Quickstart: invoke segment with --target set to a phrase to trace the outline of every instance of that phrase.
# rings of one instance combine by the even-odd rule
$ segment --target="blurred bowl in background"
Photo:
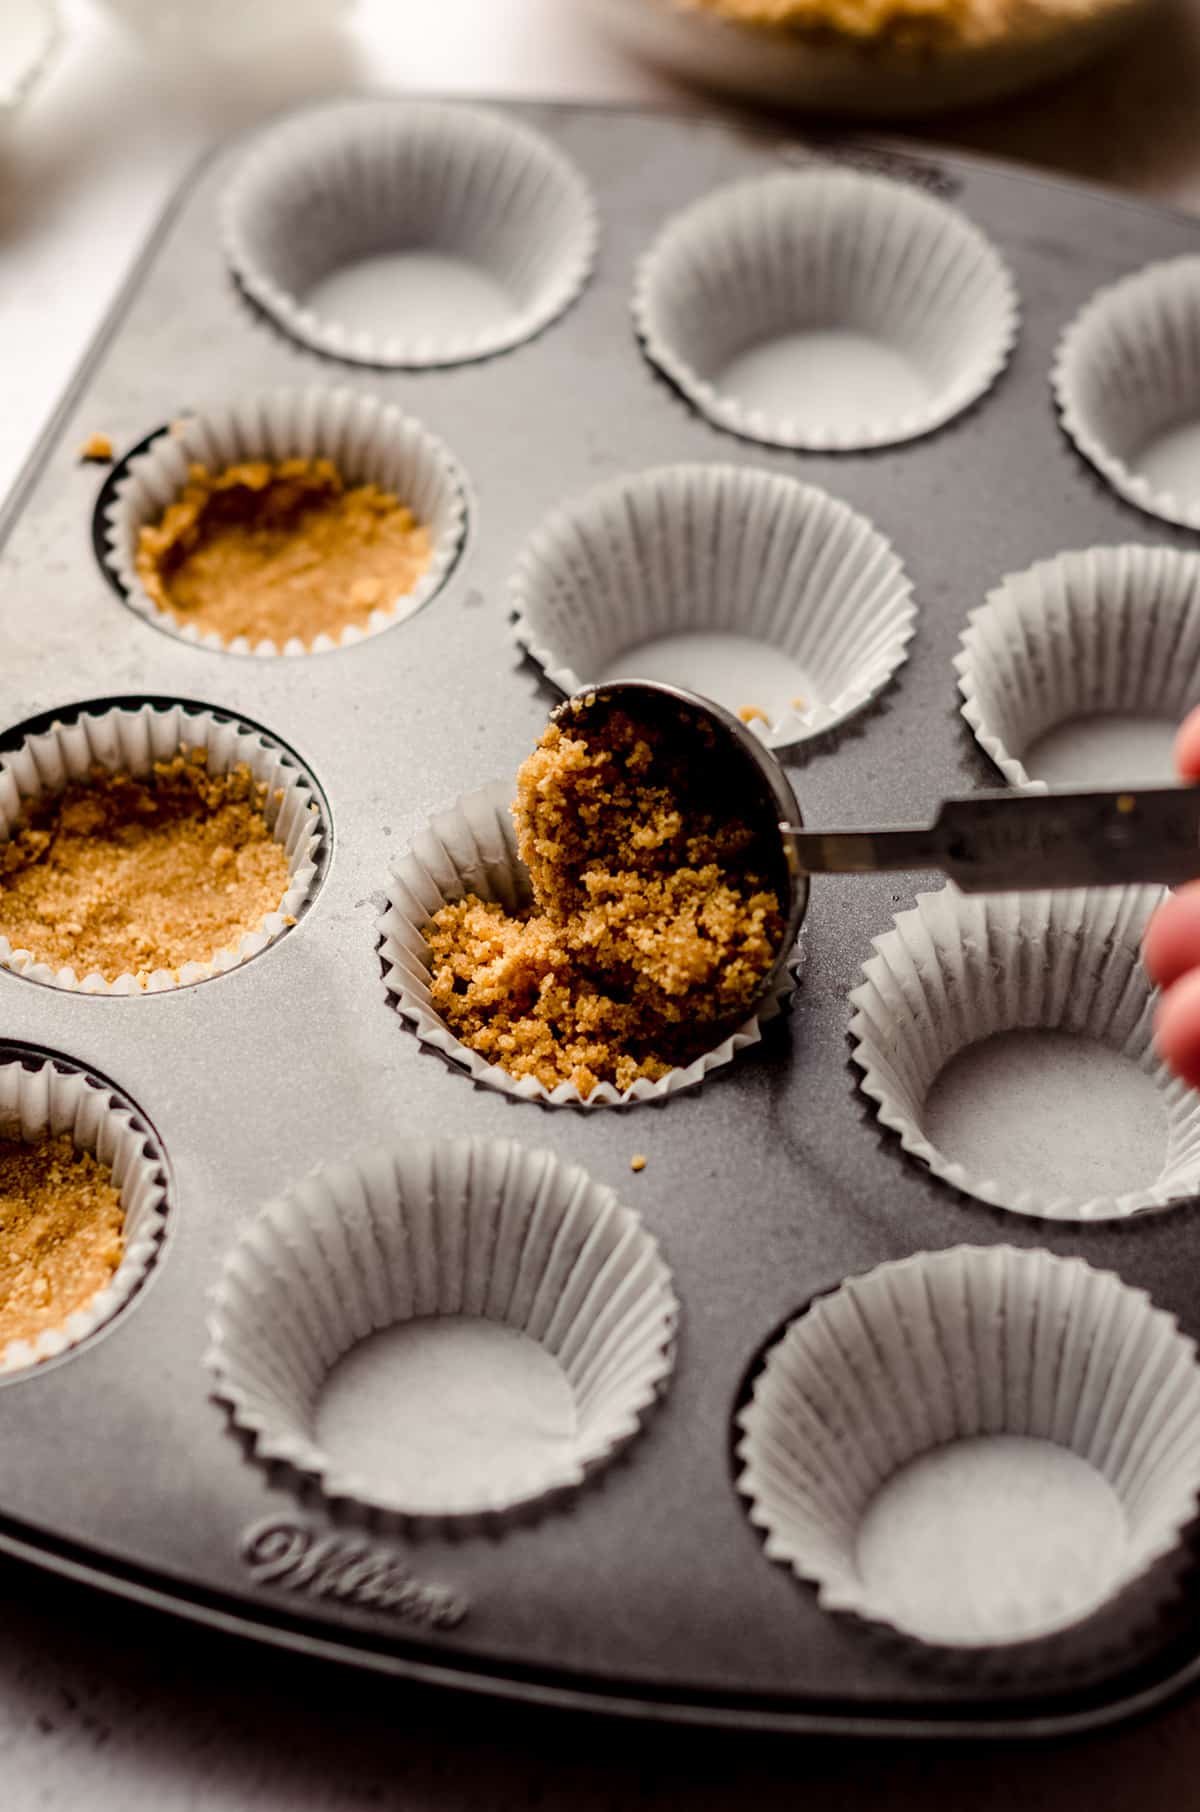
[[[994,16],[976,36],[938,31],[934,8],[912,9],[901,29],[856,35],[831,23],[822,26],[754,23],[722,16],[711,0],[583,0],[594,19],[632,51],[660,69],[706,88],[793,109],[880,119],[914,117],[999,99],[1068,73],[1118,43],[1157,8],[1158,0],[1010,0],[1011,22],[1003,30],[998,15],[1006,0],[979,0],[978,15],[989,9]]]

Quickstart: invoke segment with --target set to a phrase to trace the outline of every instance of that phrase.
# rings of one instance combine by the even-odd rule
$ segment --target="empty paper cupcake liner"
[[[718,189],[669,222],[639,268],[634,301],[635,323],[650,358],[710,422],[753,440],[801,449],[843,450],[881,446],[916,438],[946,423],[989,389],[1007,361],[1017,330],[1018,306],[1011,277],[994,248],[963,215],[902,183],[848,170],[778,172]]]
[[[11,1341],[0,1350],[0,1373],[16,1372],[66,1352],[116,1315],[137,1289],[156,1258],[166,1214],[166,1188],[162,1156],[128,1104],[108,1086],[60,1060],[12,1057],[0,1052],[0,1138],[36,1142],[68,1133],[77,1149],[90,1153],[110,1168],[124,1215],[122,1257],[109,1282],[60,1326],[43,1331],[32,1340]]]
[[[72,991],[123,995],[162,991],[202,981],[233,968],[262,951],[295,922],[308,901],[316,881],[324,825],[310,779],[291,755],[264,732],[209,710],[176,705],[164,708],[148,704],[88,712],[28,736],[16,749],[0,757],[0,842],[14,835],[31,801],[61,791],[72,782],[87,782],[94,768],[146,777],[156,764],[196,749],[206,749],[208,771],[223,774],[243,764],[266,789],[263,813],[275,841],[285,849],[290,881],[280,905],[233,946],[214,952],[209,959],[137,976],[128,973],[110,981],[95,971],[79,975],[70,965],[56,970],[30,950],[13,947],[0,928],[0,965],[32,980]]]
[[[967,1246],[888,1263],[815,1302],[770,1351],[740,1422],[740,1487],[772,1557],[816,1585],[821,1606],[878,1623],[924,1643],[985,1653],[1060,1638],[1041,1659],[1082,1657],[1096,1648],[1097,1626],[1085,1621],[1105,1607],[1104,1642],[1129,1636],[1182,1569],[1181,1537],[1194,1519],[1200,1482],[1200,1376],[1194,1343],[1144,1293],[1081,1261],[1044,1252]]]
[[[1023,759],[1050,730],[1087,717],[1144,717],[1175,726],[1200,699],[1200,556],[1169,548],[1128,545],[1064,553],[1007,576],[970,617],[956,661],[964,715],[982,747],[1012,785],[1036,791],[1047,791],[1046,781],[1030,776]],[[1071,779],[1082,785],[1093,777],[1082,771]]]
[[[264,656],[309,654],[352,645],[413,615],[437,593],[455,564],[466,528],[463,476],[449,452],[421,423],[371,396],[344,389],[276,390],[250,396],[177,422],[130,459],[107,510],[105,535],[110,566],[129,604],[159,627],[193,645],[226,652]],[[198,463],[214,474],[247,460],[279,462],[293,458],[329,459],[349,485],[372,483],[392,494],[430,529],[431,562],[412,589],[372,611],[364,627],[349,625],[334,635],[319,634],[309,646],[294,636],[280,646],[267,637],[253,644],[243,635],[226,641],[218,632],[182,621],[149,597],[136,570],[139,531],[158,522],[184,489],[191,466]]]
[[[305,111],[258,136],[226,193],[222,210],[222,237],[229,262],[248,294],[290,335],[335,358],[381,366],[426,367],[464,362],[502,352],[533,336],[563,312],[582,290],[592,267],[597,236],[595,209],[582,178],[566,158],[533,129],[498,114],[462,104],[395,99],[338,103]],[[356,302],[345,291],[355,272],[365,288]]]
[[[860,986],[849,996],[856,1011],[850,1029],[864,1092],[876,1103],[879,1120],[898,1135],[903,1148],[957,1188],[987,1203],[1022,1214],[1063,1221],[1100,1221],[1158,1209],[1200,1194],[1200,1097],[1158,1063],[1151,1043],[1155,991],[1141,965],[1141,938],[1166,889],[1137,888],[965,896],[951,887],[918,896],[915,908],[896,916],[891,930],[876,940]],[[939,1076],[957,1055],[996,1035],[1024,1030],[1066,1034],[1107,1049],[1130,1066],[1129,1083],[1138,1095],[1132,1119],[1145,1127],[1147,1110],[1162,1116],[1162,1149],[1142,1181],[1115,1194],[1054,1186],[1043,1180],[1050,1154],[1028,1149],[1028,1180],[996,1177],[938,1147],[928,1125],[930,1095]],[[1080,1160],[1102,1129],[1097,1095],[1077,1125],[1068,1114],[1054,1136],[1061,1152],[1073,1138]]]
[[[257,1459],[315,1484],[324,1498],[420,1527],[488,1521],[514,1514],[578,1487],[634,1436],[671,1372],[678,1307],[667,1267],[637,1216],[578,1167],[503,1139],[400,1142],[318,1170],[268,1205],[229,1254],[214,1299],[208,1368],[237,1426],[250,1436]],[[366,1473],[338,1458],[320,1438],[333,1368],[370,1336],[406,1330],[399,1372],[393,1372],[382,1459]],[[489,1323],[542,1349],[531,1355],[554,1382],[563,1409],[554,1428],[545,1401],[486,1390],[489,1356],[504,1345],[456,1349],[441,1376],[423,1369],[420,1344],[490,1337]],[[419,1427],[407,1441],[395,1433],[405,1367],[413,1394],[433,1421],[462,1417],[461,1435],[431,1432],[437,1456],[422,1446]],[[512,1421],[511,1439],[497,1438],[496,1425]],[[488,1404],[471,1400],[475,1376]]]
[[[1123,498],[1145,512],[1192,529],[1200,529],[1200,256],[1189,256],[1155,264],[1097,292],[1063,332],[1051,379],[1064,428],[1082,454]]]
[[[889,543],[863,516],[817,488],[768,471],[724,465],[678,465],[653,470],[601,485],[552,517],[527,547],[513,579],[514,633],[552,682],[568,694],[617,677],[662,679],[703,693],[749,718],[751,728],[773,749],[795,744],[830,730],[881,691],[904,660],[916,617],[909,580]]]
[[[511,809],[513,781],[496,781],[465,796],[433,818],[392,872],[386,909],[377,924],[384,984],[400,1015],[411,1024],[420,1040],[466,1070],[475,1081],[521,1099],[589,1108],[662,1100],[700,1082],[708,1073],[729,1063],[737,1052],[760,1041],[761,1027],[775,1017],[794,988],[794,974],[786,973],[777,990],[756,1016],[712,1049],[654,1082],[641,1077],[623,1092],[603,1081],[585,1098],[573,1083],[563,1082],[550,1089],[533,1077],[516,1077],[460,1042],[433,1007],[430,989],[431,958],[424,931],[439,908],[472,893],[515,914],[531,904],[532,892],[527,872],[519,857]]]

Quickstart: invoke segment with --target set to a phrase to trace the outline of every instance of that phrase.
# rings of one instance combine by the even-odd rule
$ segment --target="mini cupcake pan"
[[[1156,1068],[1138,943],[1153,891],[965,901],[922,876],[815,880],[790,997],[675,1084],[595,1101],[497,1082],[441,1028],[424,984],[418,920],[464,886],[519,901],[505,800],[561,688],[637,670],[714,690],[778,750],[813,826],[915,821],[974,786],[1168,775],[1167,725],[1199,698],[1200,559],[1188,496],[1200,402],[1196,223],[1074,185],[897,143],[796,142],[703,117],[544,104],[490,109],[383,100],[336,104],[221,148],[185,186],[152,238],[0,519],[0,812],[96,760],[138,762],[192,740],[252,756],[273,779],[296,884],[291,910],[197,973],[110,990],[13,953],[0,966],[0,1131],[31,1138],[52,1127],[124,1153],[138,1248],[106,1302],[36,1354],[6,1353],[0,1388],[0,1547],[147,1602],[314,1653],[476,1690],[681,1719],[833,1733],[1033,1736],[1113,1721],[1200,1676],[1194,1522],[1200,1471],[1200,1122],[1195,1099]],[[422,593],[311,649],[181,634],[138,590],[133,534],[194,458],[229,448],[410,475],[437,533]],[[118,451],[109,473],[78,456],[96,432]]]

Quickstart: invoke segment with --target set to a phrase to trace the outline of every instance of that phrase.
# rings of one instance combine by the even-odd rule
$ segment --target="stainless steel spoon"
[[[587,737],[615,710],[680,739],[695,772],[711,769],[714,793],[737,793],[739,816],[779,855],[770,880],[785,908],[785,929],[776,961],[764,980],[760,1001],[772,989],[786,963],[808,905],[809,877],[814,874],[938,870],[966,891],[1006,891],[1140,883],[1174,884],[1200,876],[1200,787],[1135,787],[1119,791],[1072,791],[1043,794],[983,791],[943,803],[933,823],[924,826],[811,830],[804,828],[794,792],[778,761],[739,719],[718,705],[690,692],[655,682],[621,681],[586,690],[563,702],[552,715],[565,730]]]

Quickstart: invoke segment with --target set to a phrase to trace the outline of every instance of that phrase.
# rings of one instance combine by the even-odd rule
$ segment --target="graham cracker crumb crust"
[[[63,1323],[108,1284],[122,1257],[124,1215],[110,1169],[91,1154],[77,1149],[67,1134],[31,1143],[0,1137],[0,1347],[18,1339],[31,1340]]]
[[[398,498],[371,483],[349,487],[331,460],[294,458],[280,462],[246,461],[214,474],[200,464],[191,465],[187,486],[158,522],[140,529],[135,567],[152,602],[179,622],[231,641],[242,635],[254,644],[268,639],[280,647],[293,637],[308,647],[322,633],[336,640],[347,627],[364,627],[375,609],[386,609],[414,588],[433,558],[430,532]]]
[[[109,982],[129,973],[143,984],[155,970],[175,971],[189,961],[206,961],[239,940],[279,907],[290,881],[286,853],[272,836],[264,815],[267,790],[243,763],[226,773],[208,773],[206,750],[198,748],[156,765],[146,778],[94,768],[87,782],[77,782],[33,802],[12,838],[0,845],[0,930],[11,945],[56,968],[72,967],[78,979],[98,971]]]
[[[79,457],[83,462],[111,463],[113,456],[113,446],[110,436],[100,432],[95,432],[90,435],[79,449]]]
[[[585,1098],[602,1081],[624,1090],[640,1077],[654,1081],[712,1047],[711,1028],[750,1008],[776,953],[784,926],[779,899],[768,883],[766,851],[724,799],[714,811],[710,790],[662,731],[614,710],[587,742],[552,723],[520,770],[514,812],[520,856],[530,875],[534,904],[515,916],[473,894],[443,907],[424,930],[432,956],[431,1003],[460,1041],[517,1077],[532,1076],[548,1088],[570,1081]]]

